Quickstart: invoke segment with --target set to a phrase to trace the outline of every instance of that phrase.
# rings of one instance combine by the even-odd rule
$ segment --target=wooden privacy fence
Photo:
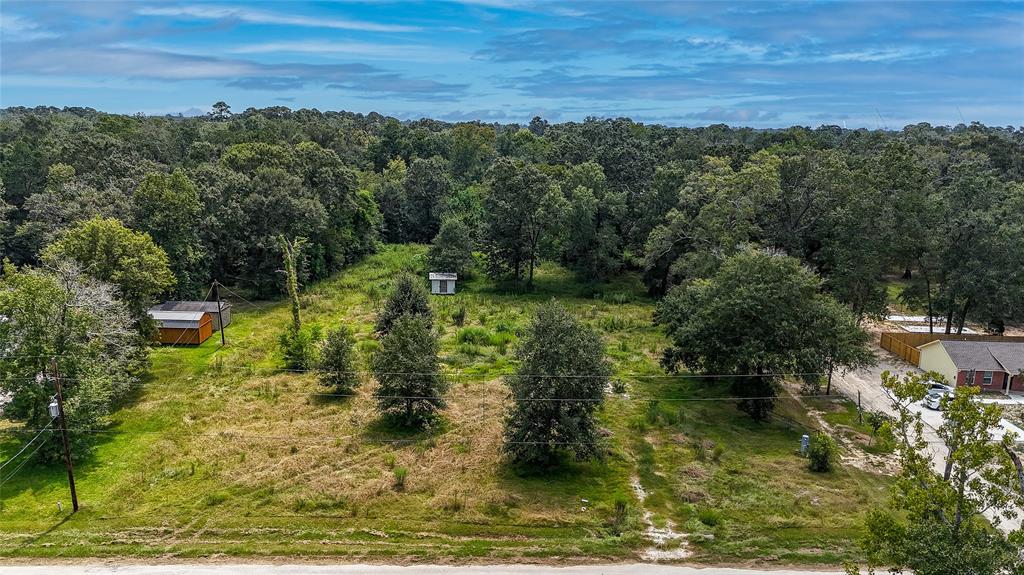
[[[921,351],[917,348],[927,343],[938,340],[951,341],[980,341],[1003,342],[1024,342],[1024,336],[1007,336],[972,334],[919,333],[903,332],[882,332],[880,339],[880,344],[882,348],[893,353],[913,365],[919,365]]]

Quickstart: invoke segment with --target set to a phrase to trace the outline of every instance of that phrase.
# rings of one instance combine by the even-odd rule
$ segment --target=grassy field
[[[795,451],[801,435],[813,426],[797,401],[781,401],[780,417],[768,424],[755,424],[722,398],[728,385],[698,378],[665,377],[656,362],[666,338],[650,324],[653,307],[635,276],[611,284],[579,285],[562,267],[544,264],[532,294],[512,293],[481,277],[459,284],[459,295],[433,299],[445,367],[453,382],[443,420],[432,429],[410,436],[390,429],[377,418],[369,395],[374,384],[368,378],[353,399],[323,396],[312,374],[284,372],[276,341],[290,318],[284,302],[236,303],[225,348],[216,336],[201,346],[154,348],[152,377],[100,436],[96,451],[76,466],[82,511],[72,516],[57,510],[57,500],[70,507],[62,468],[27,466],[0,493],[0,556],[159,556],[163,557],[311,555],[378,560],[458,561],[481,560],[591,561],[636,559],[648,551],[650,532],[670,528],[686,539],[664,541],[662,548],[684,547],[696,563],[831,564],[859,557],[856,540],[863,511],[887,498],[888,478],[845,465],[831,474],[811,474]],[[555,297],[602,333],[625,393],[612,395],[601,413],[610,453],[600,462],[568,463],[552,474],[523,477],[500,462],[501,422],[507,394],[500,377],[514,368],[515,340],[537,304]],[[356,331],[361,362],[377,345],[371,334],[376,309],[395,273],[404,268],[422,273],[423,247],[392,246],[331,280],[308,287],[303,296],[303,320],[329,328],[345,322]],[[451,317],[460,305],[468,310],[464,328],[456,327]],[[0,441],[0,461],[14,454],[18,445]],[[395,486],[399,468],[406,470],[404,487]]]

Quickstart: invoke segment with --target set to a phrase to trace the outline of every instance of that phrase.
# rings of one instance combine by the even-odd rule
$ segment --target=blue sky
[[[208,110],[213,101],[224,100],[235,110],[278,105],[382,113],[403,118],[523,122],[538,114],[551,121],[617,116],[675,125],[723,123],[761,127],[832,124],[892,128],[922,121],[943,125],[975,120],[995,125],[1024,125],[1024,4],[973,2],[795,2],[544,2],[529,0],[472,0],[444,2],[335,1],[331,2],[156,2],[101,0],[65,2],[3,0],[0,6],[0,106],[87,106],[111,112],[158,114]]]

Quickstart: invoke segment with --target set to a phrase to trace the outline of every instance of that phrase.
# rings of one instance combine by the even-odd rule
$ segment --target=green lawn
[[[0,556],[127,556],[296,555],[435,560],[634,560],[645,547],[643,510],[657,527],[671,522],[677,531],[690,534],[691,561],[830,564],[857,558],[858,523],[867,507],[886,501],[888,479],[849,467],[824,475],[810,473],[796,451],[807,420],[785,400],[777,421],[759,426],[726,401],[697,401],[727,395],[727,385],[682,377],[664,377],[656,362],[666,338],[650,324],[653,306],[635,275],[610,284],[580,285],[565,269],[545,263],[532,293],[513,293],[481,277],[459,284],[459,295],[432,299],[442,339],[443,362],[454,383],[443,420],[432,430],[409,436],[389,429],[374,414],[368,379],[355,398],[324,397],[311,374],[282,372],[277,340],[290,318],[285,302],[236,303],[225,348],[216,335],[200,347],[154,348],[152,376],[128,405],[117,411],[90,458],[75,462],[82,510],[73,516],[57,511],[57,500],[69,507],[63,468],[27,466],[0,492]],[[628,385],[626,395],[613,395],[601,413],[610,451],[602,462],[566,463],[557,473],[522,477],[500,462],[501,420],[507,394],[499,376],[514,368],[514,342],[537,304],[555,297],[603,334],[618,377]],[[329,328],[344,322],[356,331],[361,361],[377,346],[371,335],[375,307],[399,269],[421,271],[424,247],[391,246],[333,279],[309,287],[303,296],[303,320]],[[468,311],[461,344],[451,316],[461,305]],[[394,489],[394,468],[409,470],[404,490]],[[0,441],[0,461],[12,455],[19,445]],[[636,477],[648,495],[642,506],[631,483]],[[616,514],[616,502],[626,502],[626,515]]]

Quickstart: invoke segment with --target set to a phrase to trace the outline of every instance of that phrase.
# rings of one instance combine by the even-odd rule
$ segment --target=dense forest
[[[400,121],[385,116],[274,107],[235,114],[221,101],[203,118],[112,115],[85,108],[7,108],[0,119],[0,175],[3,185],[0,223],[3,257],[16,266],[40,264],[41,255],[73,228],[92,218],[115,218],[129,230],[148,234],[166,255],[173,279],[155,282],[149,295],[200,298],[213,278],[266,298],[284,290],[278,236],[308,240],[300,270],[303,281],[323,278],[373,251],[380,242],[433,242],[432,263],[466,273],[477,258],[480,271],[530,286],[535,263],[542,258],[560,261],[585,281],[602,282],[625,270],[640,270],[651,295],[664,295],[672,286],[713,275],[724,258],[752,245],[796,256],[823,278],[823,287],[861,319],[884,313],[886,275],[897,274],[911,281],[902,298],[947,320],[945,329],[955,331],[973,319],[999,332],[1007,321],[1024,318],[1024,130],[1010,127],[913,125],[897,131],[821,127],[760,130],[715,125],[699,128],[676,128],[611,118],[552,124],[536,117],[529,125]]]

